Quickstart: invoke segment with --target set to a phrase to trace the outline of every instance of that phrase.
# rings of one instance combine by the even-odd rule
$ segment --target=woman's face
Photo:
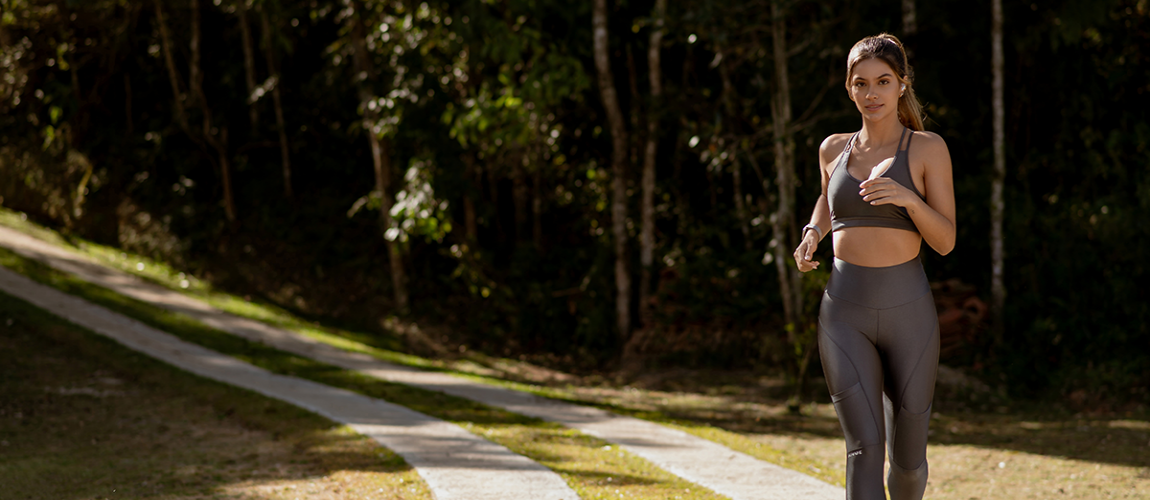
[[[849,93],[851,100],[855,102],[857,108],[865,119],[879,120],[886,117],[892,113],[897,113],[898,102],[902,89],[902,85],[898,79],[894,70],[885,62],[880,59],[870,58],[856,63],[850,77],[849,86]]]

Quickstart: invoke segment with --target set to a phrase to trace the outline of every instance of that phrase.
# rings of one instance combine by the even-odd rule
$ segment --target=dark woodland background
[[[861,37],[886,31],[901,36],[911,52],[917,94],[926,105],[929,129],[946,139],[953,158],[958,209],[958,247],[946,257],[923,250],[944,321],[943,363],[967,369],[1018,398],[1074,396],[1109,402],[1146,401],[1150,384],[1150,294],[1146,293],[1150,252],[1150,176],[1146,171],[1150,127],[1150,6],[1146,0],[1004,2],[1005,224],[1005,302],[998,336],[990,318],[992,137],[990,1],[679,1],[613,0],[605,11],[608,73],[596,69],[593,3],[552,0],[0,0],[0,204],[65,232],[160,259],[223,288],[333,324],[384,335],[392,317],[420,323],[441,345],[523,358],[582,373],[628,366],[775,370],[793,374],[817,365],[811,333],[826,270],[799,277],[786,260],[818,194],[817,146],[827,134],[857,130],[860,121],[843,88],[846,51]],[[654,175],[650,200],[642,197],[645,164]],[[907,2],[916,9],[912,25],[903,20]],[[618,97],[615,118],[604,85]],[[832,257],[826,240],[817,258]]]

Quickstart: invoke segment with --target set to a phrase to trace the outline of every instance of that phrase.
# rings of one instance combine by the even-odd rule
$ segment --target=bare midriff
[[[879,227],[849,227],[833,232],[833,247],[836,258],[856,265],[868,267],[889,267],[907,262],[919,256],[922,239],[919,233],[902,229]]]

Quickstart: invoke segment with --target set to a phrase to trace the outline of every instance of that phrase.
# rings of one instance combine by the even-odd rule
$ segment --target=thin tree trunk
[[[774,100],[772,108],[775,160],[777,173],[778,205],[772,226],[774,234],[773,249],[783,298],[785,322],[793,327],[787,329],[789,342],[795,342],[798,317],[802,310],[801,279],[786,258],[793,242],[794,185],[793,138],[789,130],[792,118],[789,88],[785,23],[780,0],[773,0],[771,4],[772,14],[772,29],[776,84]]]
[[[124,82],[125,100],[126,137],[131,137],[134,133],[134,122],[132,106],[132,90],[130,74],[131,73],[125,72],[123,78]]]
[[[533,171],[532,207],[533,219],[533,226],[532,230],[534,246],[538,254],[542,255],[543,249],[543,229],[542,225],[543,195],[542,169],[537,167]]]
[[[991,199],[991,257],[992,261],[991,294],[992,331],[995,342],[1001,346],[1003,334],[1003,312],[1006,293],[1003,280],[1004,266],[1003,229],[1004,205],[1003,192],[1006,173],[1005,161],[1004,136],[1003,68],[1004,64],[1002,33],[1003,18],[1001,4],[1001,0],[992,0],[992,75],[993,141],[994,163]]]
[[[361,17],[364,10],[360,2],[353,0],[352,5],[355,12],[350,18],[352,23],[353,61],[357,78],[359,100],[364,113],[363,128],[368,138],[371,149],[375,179],[375,188],[381,199],[379,222],[380,230],[387,244],[396,305],[396,309],[403,314],[408,311],[408,298],[402,250],[397,236],[393,234],[389,237],[390,230],[394,228],[394,221],[390,213],[394,204],[390,182],[392,174],[388,144],[375,130],[379,114],[368,105],[374,96],[368,87],[373,70],[366,42],[366,28]]]
[[[288,199],[294,199],[291,161],[282,103],[277,59],[274,46],[273,28],[266,7],[260,9],[260,17],[266,63],[269,76],[274,82],[271,89],[279,139],[281,158],[281,166],[284,188],[284,196]]]
[[[376,188],[381,195],[381,203],[379,224],[387,242],[388,252],[397,308],[402,313],[406,313],[409,308],[409,301],[404,264],[404,256],[398,238],[387,239],[387,230],[397,226],[390,212],[394,204],[394,199],[391,193],[391,177],[392,167],[390,159],[390,143],[384,138],[380,138],[373,132],[368,135],[374,138],[371,142],[376,181]]]
[[[644,110],[638,89],[638,77],[632,45],[627,44],[625,52],[626,56],[630,97],[630,129],[635,133],[630,137],[636,141],[629,143],[630,157],[629,164],[633,165],[640,162],[640,145],[646,143],[646,138],[642,137],[646,131],[641,127],[644,117]]]
[[[189,0],[191,11],[191,20],[192,30],[190,42],[190,47],[191,59],[189,71],[189,93],[192,99],[198,99],[202,94],[202,76],[200,72],[201,64],[200,39],[201,34],[200,25],[201,19],[199,5],[200,0]]]
[[[723,45],[719,44],[717,57],[720,57],[719,71],[723,89],[722,98],[726,114],[725,121],[725,129],[727,137],[735,137],[735,127],[738,111],[735,105],[735,90],[730,77],[730,72]],[[751,247],[750,232],[748,224],[742,186],[741,169],[736,148],[736,154],[732,156],[732,164],[731,169],[732,175],[733,199],[736,209],[736,217],[739,221],[740,229],[744,237],[744,245],[749,251]]]
[[[205,142],[214,149],[217,155],[223,190],[223,197],[226,219],[233,224],[237,221],[237,212],[234,200],[227,141],[228,137],[226,124],[218,127],[213,126],[213,117],[210,105],[203,90],[203,73],[201,67],[201,20],[199,0],[191,0],[191,40],[190,44],[191,54],[189,89],[193,100],[199,103],[202,117],[202,135]]]
[[[744,245],[747,250],[751,250],[751,242],[749,226],[747,220],[747,213],[742,186],[741,167],[737,154],[732,156],[732,166],[733,197],[736,209],[736,216],[739,221],[741,231],[744,237]]]
[[[489,193],[489,204],[492,208],[493,212],[492,218],[495,226],[497,238],[500,246],[507,244],[507,236],[499,208],[500,207],[499,184],[498,172],[493,168],[481,169],[481,174],[486,173],[488,191]]]
[[[186,117],[185,109],[188,103],[180,85],[181,79],[172,52],[172,41],[163,10],[163,0],[155,0],[155,7],[158,27],[161,39],[161,47],[168,73],[170,85],[171,85],[174,99],[174,113],[177,124],[191,137],[191,130]]]
[[[662,101],[661,47],[665,20],[666,0],[656,0],[654,15],[654,28],[650,35],[648,51],[648,70],[650,83],[651,103],[647,115],[647,134],[641,183],[642,189],[640,249],[641,276],[640,281],[640,318],[644,326],[650,326],[653,255],[654,251],[654,199],[656,184],[656,164]]]
[[[614,78],[610,65],[608,35],[608,17],[606,0],[594,0],[593,9],[593,31],[594,53],[598,85],[607,115],[612,138],[613,149],[612,154],[613,197],[612,202],[612,230],[615,255],[616,300],[617,326],[620,336],[625,339],[630,335],[630,312],[629,303],[631,291],[630,277],[627,269],[626,192],[626,176],[629,153],[629,143],[626,128],[618,100]]]
[[[463,197],[464,219],[465,234],[469,243],[474,245],[478,240],[478,230],[477,217],[475,205],[473,198],[469,191],[465,191]],[[464,177],[469,183],[475,187],[476,192],[480,192],[481,188],[481,181],[476,171],[474,154],[468,151],[463,153],[463,158],[466,170]]]
[[[916,0],[902,0],[902,21],[903,33],[902,40],[904,43],[908,57],[912,56],[911,49],[914,44],[911,42],[917,33],[917,23]]]
[[[526,241],[526,231],[528,212],[527,214],[528,199],[529,195],[525,169],[522,164],[526,156],[526,152],[522,151],[516,156],[512,171],[514,216],[515,226],[515,240],[517,244]]]
[[[259,119],[255,96],[257,86],[255,75],[253,45],[250,26],[248,20],[248,9],[247,0],[239,0],[236,2],[237,8],[237,13],[241,34],[241,40],[244,58],[245,78],[248,94],[248,110],[250,123],[253,131],[258,127]]]

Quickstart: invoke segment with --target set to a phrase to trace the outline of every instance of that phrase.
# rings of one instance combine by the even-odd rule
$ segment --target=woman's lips
[[[880,109],[883,105],[884,104],[876,104],[874,105],[870,105],[866,106],[866,109],[870,111],[876,111]]]

